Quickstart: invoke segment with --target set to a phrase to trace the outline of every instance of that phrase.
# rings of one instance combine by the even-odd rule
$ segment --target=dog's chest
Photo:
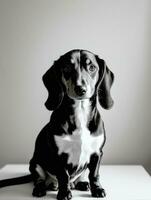
[[[99,153],[100,147],[102,146],[104,139],[104,135],[102,134],[98,136],[94,136],[90,134],[90,132],[87,127],[88,114],[89,115],[90,114],[88,105],[86,103],[78,106],[75,111],[75,118],[77,126],[77,129],[70,135],[56,136],[58,135],[53,136],[55,137],[56,144],[58,148],[58,153],[60,156],[63,152],[64,153],[68,154],[68,164],[72,164],[74,166],[83,166],[87,163],[89,163],[90,157],[93,153]]]

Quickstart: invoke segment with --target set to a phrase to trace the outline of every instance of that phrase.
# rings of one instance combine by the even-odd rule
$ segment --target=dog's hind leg
[[[56,177],[56,176],[53,175],[48,172],[47,173],[46,187],[48,191],[54,191],[58,190],[58,181]]]
[[[32,176],[34,183],[33,195],[33,196],[40,197],[45,196],[46,194],[46,174],[45,172],[40,165],[36,164],[31,161],[30,164],[30,168],[29,168],[32,175]]]

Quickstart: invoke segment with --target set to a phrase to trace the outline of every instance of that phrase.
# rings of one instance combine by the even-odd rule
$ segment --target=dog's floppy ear
[[[45,103],[46,108],[49,110],[55,110],[61,103],[64,95],[63,90],[61,84],[60,70],[58,64],[57,60],[52,67],[43,75],[43,82],[48,91],[48,98],[46,102]]]
[[[112,71],[107,67],[105,61],[101,59],[100,58],[98,62],[100,69],[100,76],[102,77],[99,84],[98,89],[98,99],[101,106],[105,109],[109,109],[113,106],[114,102],[111,96],[110,90],[114,80],[114,75]]]

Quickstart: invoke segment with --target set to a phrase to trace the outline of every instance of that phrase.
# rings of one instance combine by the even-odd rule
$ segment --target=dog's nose
[[[81,96],[85,94],[86,92],[86,88],[82,86],[76,86],[75,89],[76,94],[79,96]]]

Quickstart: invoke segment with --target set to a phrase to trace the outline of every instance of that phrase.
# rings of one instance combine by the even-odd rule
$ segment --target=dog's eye
[[[93,65],[90,65],[88,68],[88,69],[90,72],[94,72],[96,69],[97,68]]]
[[[87,58],[85,62],[86,62],[87,66],[88,65],[91,63],[90,59]]]

